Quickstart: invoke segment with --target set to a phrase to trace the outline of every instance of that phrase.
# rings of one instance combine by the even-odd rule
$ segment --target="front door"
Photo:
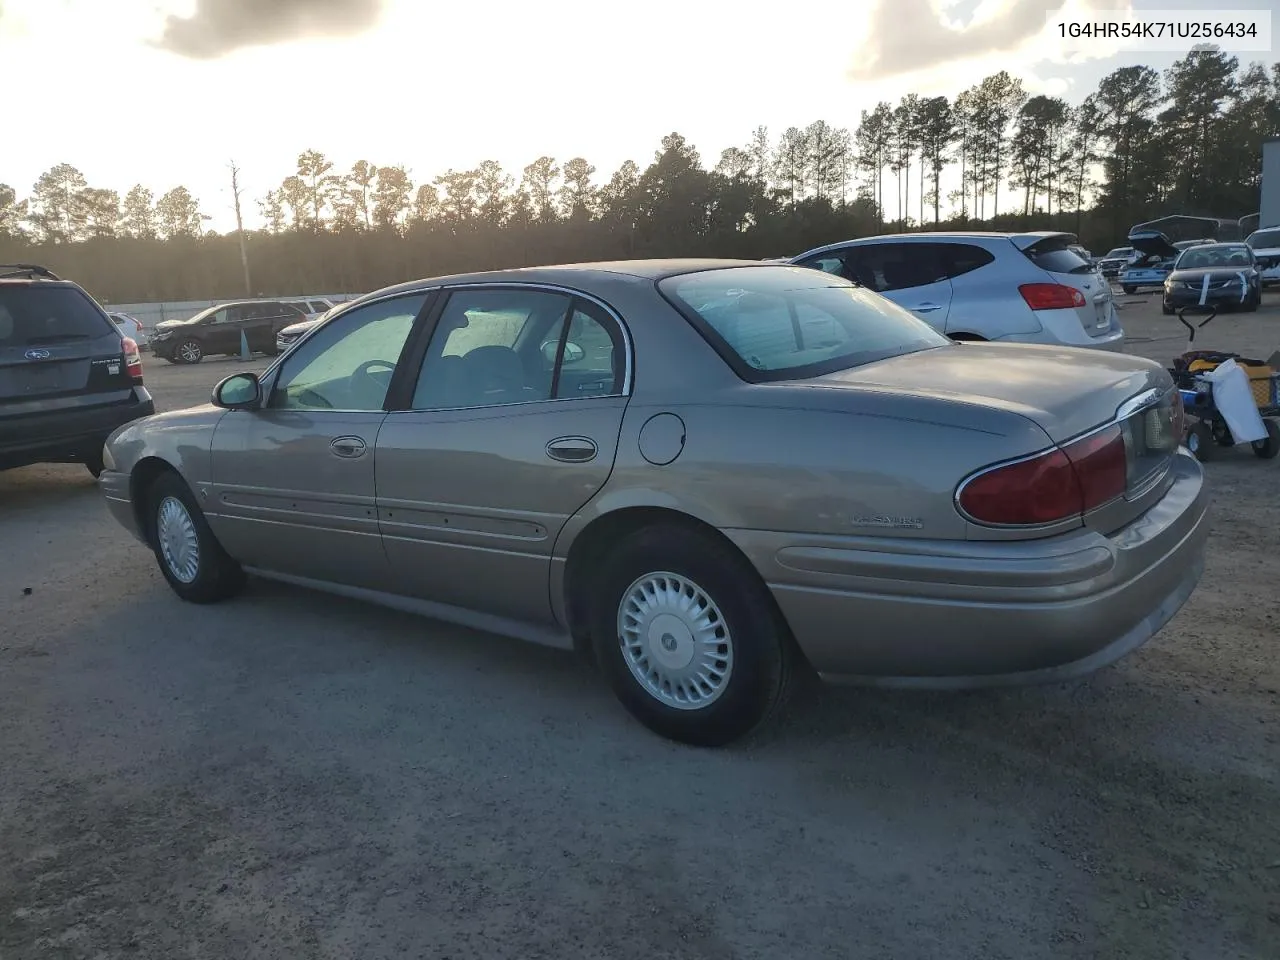
[[[208,355],[227,354],[239,353],[239,341],[245,307],[241,305],[230,305],[212,316],[202,332],[203,351]]]
[[[376,444],[391,380],[415,320],[428,296],[421,293],[371,303],[342,315],[291,354],[268,385],[269,397],[261,410],[228,412],[217,426],[212,447],[211,523],[229,553],[246,565],[314,579],[385,590],[388,571],[375,509]]]
[[[947,265],[940,254],[938,245],[924,242],[885,242],[860,244],[848,251],[845,260],[847,276],[905,308],[940,332],[944,332],[952,299],[952,288]]]
[[[389,414],[377,438],[377,505],[383,537],[396,590],[421,599],[535,623],[552,623],[549,587],[552,548],[565,521],[601,489],[612,470],[628,391],[626,342],[620,322],[599,304],[565,293],[515,286],[458,288],[449,293],[429,342],[411,399]]]

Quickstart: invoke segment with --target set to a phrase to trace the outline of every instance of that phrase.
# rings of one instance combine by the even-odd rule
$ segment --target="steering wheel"
[[[379,359],[373,359],[364,362],[351,373],[350,378],[353,381],[364,378],[373,379],[370,372],[378,367],[385,368],[388,372],[393,374],[396,366],[394,362],[387,361]]]

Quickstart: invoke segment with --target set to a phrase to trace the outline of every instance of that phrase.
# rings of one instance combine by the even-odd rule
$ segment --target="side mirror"
[[[563,362],[569,364],[581,361],[585,356],[585,349],[570,340],[564,344]],[[560,342],[551,340],[542,344],[541,353],[546,363],[555,364]]]
[[[212,403],[216,406],[230,410],[245,410],[258,408],[261,403],[261,385],[256,373],[239,373],[226,378],[217,384],[212,393]]]

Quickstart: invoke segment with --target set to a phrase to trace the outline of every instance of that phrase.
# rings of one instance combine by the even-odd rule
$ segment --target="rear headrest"
[[[487,345],[470,350],[465,356],[469,375],[493,381],[500,386],[523,386],[525,381],[525,372],[518,355],[511,348],[499,345]]]

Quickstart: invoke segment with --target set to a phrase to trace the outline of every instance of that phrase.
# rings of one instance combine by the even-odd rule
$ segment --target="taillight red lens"
[[[1021,285],[1018,289],[1024,300],[1032,310],[1066,309],[1084,307],[1087,302],[1079,289],[1065,285],[1053,283],[1032,283]]]
[[[143,383],[143,373],[141,357],[138,345],[132,338],[124,337],[122,341],[123,355],[126,373],[136,383]]]
[[[1081,488],[1083,512],[1087,512],[1124,494],[1127,485],[1128,473],[1127,454],[1123,434],[1118,424],[1068,445],[1063,448],[1074,469]]]
[[[1123,494],[1127,485],[1127,454],[1121,428],[1117,425],[1036,457],[1002,466],[977,475],[962,485],[957,502],[967,516],[980,523],[1007,526],[1043,525],[1077,517]]]
[[[1050,523],[1081,513],[1083,501],[1079,482],[1071,461],[1062,450],[1056,449],[1038,457],[1006,465],[976,476],[965,484],[959,496],[959,505],[970,518],[982,523],[1005,525],[1036,525]]]

